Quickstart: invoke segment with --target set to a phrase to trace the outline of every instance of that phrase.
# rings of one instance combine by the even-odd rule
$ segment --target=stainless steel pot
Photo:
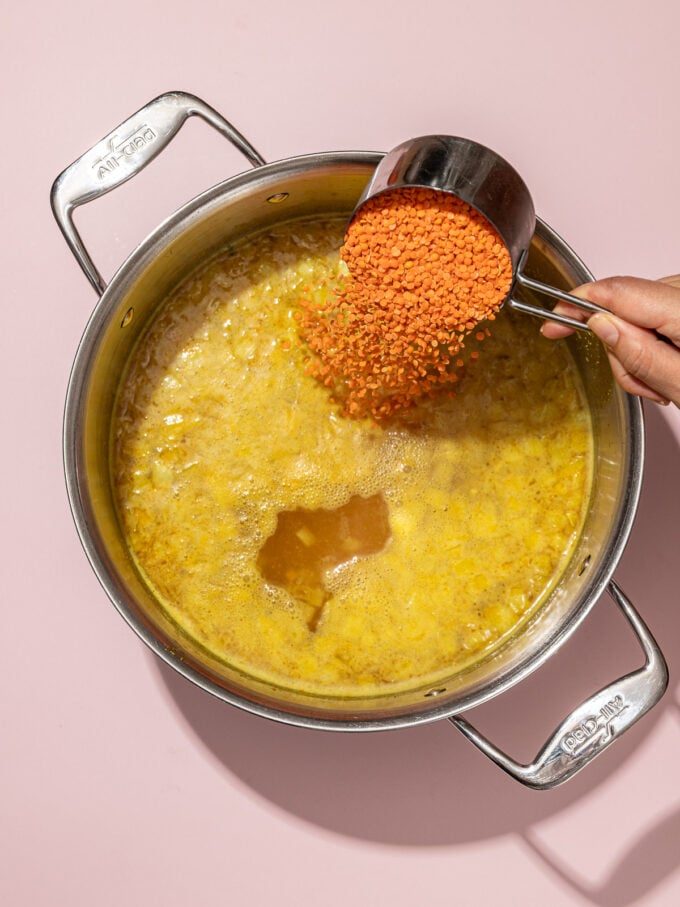
[[[543,608],[499,650],[467,671],[453,675],[436,689],[422,688],[364,699],[309,696],[259,681],[219,662],[182,632],[164,615],[133,565],[115,513],[110,478],[110,426],[116,389],[129,353],[167,295],[200,262],[231,242],[285,220],[324,215],[349,215],[382,156],[367,152],[342,152],[307,155],[267,164],[249,143],[214,110],[194,96],[175,91],[161,96],[136,113],[70,166],[55,181],[52,192],[53,212],[71,249],[100,297],[79,344],[69,384],[64,420],[64,459],[69,500],[80,538],[97,577],[119,612],[143,641],[179,673],[222,700],[263,717],[303,727],[347,731],[387,730],[447,719],[514,778],[533,788],[550,788],[571,777],[658,702],[667,685],[667,668],[660,650],[639,615],[611,579],[629,535],[637,507],[642,475],[644,435],[640,401],[621,392],[614,382],[605,356],[593,337],[582,335],[570,339],[592,411],[596,451],[595,481],[583,535],[558,587]],[[606,589],[624,613],[644,652],[645,665],[594,694],[563,721],[532,763],[523,766],[506,756],[458,715],[509,688],[539,667],[570,637]],[[134,175],[162,150],[189,116],[201,116],[239,148],[256,168],[226,180],[185,204],[139,244],[106,287],[73,224],[73,208],[100,196]],[[539,220],[526,269],[536,278],[567,289],[592,278],[583,264],[555,232]]]

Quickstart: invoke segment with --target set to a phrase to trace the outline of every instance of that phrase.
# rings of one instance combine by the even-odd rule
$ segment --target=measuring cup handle
[[[103,195],[125,182],[139,172],[165,148],[189,117],[198,116],[218,131],[243,153],[253,166],[264,165],[266,161],[248,141],[225,119],[208,104],[191,94],[178,91],[163,94],[151,101],[122,123],[76,160],[59,175],[52,186],[51,201],[53,213],[70,249],[95,290],[100,296],[107,286],[90,256],[73,222],[73,209]]]
[[[591,331],[587,324],[569,316],[561,314],[545,308],[512,297],[508,299],[507,305],[514,310],[538,318],[567,326],[577,331],[586,332]]]
[[[523,765],[510,758],[461,717],[454,716],[448,719],[486,755],[514,779],[531,788],[542,790],[551,789],[563,783],[583,768],[653,707],[665,692],[668,682],[668,670],[664,657],[652,635],[631,603],[615,583],[610,582],[608,592],[627,618],[646,656],[645,666],[623,677],[597,692],[573,711],[559,726],[531,763]]]
[[[528,277],[522,272],[523,257],[515,277],[515,286],[528,289],[540,294],[546,295],[574,306],[589,315],[601,313],[611,314],[608,309]],[[543,319],[567,326],[578,331],[590,331],[588,324],[566,315],[511,297],[508,301],[508,305],[514,310]],[[674,345],[670,338],[656,330],[651,330],[656,339],[666,344]]]
[[[525,250],[520,257],[515,275],[513,292],[516,287],[528,289],[536,293],[549,296],[560,301],[566,302],[591,315],[608,311],[602,307],[552,286],[528,277],[524,272],[524,268],[529,252]],[[516,298],[511,294],[507,304],[514,310],[539,318],[564,325],[578,331],[589,331],[587,324],[576,319]]]

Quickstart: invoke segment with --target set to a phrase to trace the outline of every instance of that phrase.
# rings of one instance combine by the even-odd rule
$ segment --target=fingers
[[[598,304],[634,325],[659,331],[680,347],[680,274],[657,281],[628,277],[614,277],[584,285],[571,292],[576,296]],[[572,333],[571,329],[547,322],[542,329],[543,335],[551,339],[565,337]],[[589,315],[576,308],[561,303],[555,306],[555,311],[585,321]]]
[[[673,284],[660,281],[654,281],[631,277],[614,277],[584,285],[580,290],[578,295],[600,305],[631,324],[658,331],[680,346],[680,290]]]
[[[666,277],[660,279],[660,282],[666,284],[679,288],[680,288],[680,275],[674,275]]]
[[[588,325],[604,344],[607,349],[615,378],[624,390],[660,402],[672,401],[680,404],[680,352],[675,348],[657,339],[653,333],[614,316],[598,314],[589,318]]]
[[[569,336],[574,333],[574,329],[555,322],[546,321],[541,328],[541,332],[547,339],[560,339]],[[560,314],[566,315],[580,321],[585,321],[588,314],[579,308],[565,303],[560,302],[554,307],[554,311]],[[581,298],[587,298],[584,294],[587,285],[574,289],[570,293]]]
[[[628,392],[664,404],[671,400],[680,406],[680,274],[657,281],[628,277],[614,277],[584,285],[573,291],[574,295],[588,300],[607,309],[608,313],[591,316],[575,307],[560,302],[554,310],[585,322],[606,346],[614,377],[622,388]],[[546,321],[541,330],[548,339],[563,338],[573,333],[573,329]],[[654,332],[658,332],[671,340],[671,345],[660,341]]]
[[[548,339],[553,340],[566,338],[567,337],[574,333],[574,329],[564,325],[549,321],[545,321],[540,330],[542,335]],[[554,309],[562,314],[571,314],[568,312],[564,311],[556,306]]]

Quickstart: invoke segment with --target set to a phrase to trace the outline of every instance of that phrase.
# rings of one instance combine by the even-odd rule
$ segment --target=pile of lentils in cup
[[[482,340],[490,334],[480,323],[493,320],[509,291],[512,279],[512,265],[508,251],[493,226],[471,206],[451,194],[420,188],[396,189],[371,199],[361,207],[348,228],[340,254],[349,272],[339,289],[319,300],[303,299],[296,315],[300,335],[308,350],[307,372],[329,388],[347,416],[385,421],[414,404],[442,392],[453,394],[465,361],[461,356],[467,336]]]

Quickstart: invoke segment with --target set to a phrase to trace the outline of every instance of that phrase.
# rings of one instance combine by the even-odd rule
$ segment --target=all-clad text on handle
[[[449,719],[458,729],[493,761],[514,778],[527,786],[537,789],[548,789],[558,786],[579,771],[612,743],[656,704],[664,693],[668,683],[668,668],[659,647],[637,611],[615,583],[610,582],[608,592],[629,621],[645,654],[645,665],[599,691],[578,707],[561,723],[533,761],[529,764],[523,765],[510,758],[461,717],[455,716]]]
[[[125,182],[141,170],[163,150],[190,116],[198,116],[212,126],[240,150],[253,166],[264,165],[265,161],[253,146],[225,119],[209,105],[193,95],[183,92],[170,92],[157,97],[118,126],[63,171],[53,184],[51,198],[53,213],[66,240],[81,267],[98,294],[102,294],[107,286],[85,247],[73,221],[73,209],[99,197]]]

